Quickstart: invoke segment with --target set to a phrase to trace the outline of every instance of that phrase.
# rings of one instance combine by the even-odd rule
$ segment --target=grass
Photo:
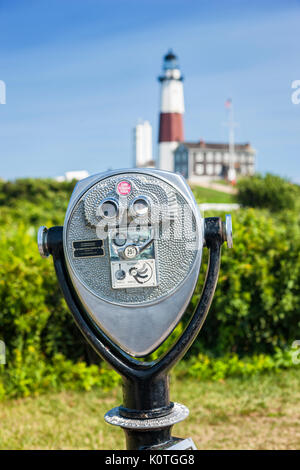
[[[206,188],[198,186],[194,186],[191,188],[197,201],[197,203],[236,203],[237,201],[236,195],[214,190],[209,188]]]
[[[215,180],[212,182],[220,185],[229,186],[231,187],[232,186],[231,183],[230,184],[227,180],[223,179],[217,179],[219,180]]]
[[[232,379],[221,382],[200,382],[193,380],[181,381],[175,378],[171,382],[171,399],[188,405],[191,415],[183,422],[174,426],[173,435],[183,437],[192,437],[199,449],[300,449],[299,409],[300,391],[300,375],[298,369],[273,374],[254,377],[246,380]],[[106,424],[103,419],[105,412],[121,403],[121,393],[119,389],[111,391],[94,390],[90,392],[65,392],[2,402],[0,406],[0,449],[123,449],[125,444],[122,429]]]

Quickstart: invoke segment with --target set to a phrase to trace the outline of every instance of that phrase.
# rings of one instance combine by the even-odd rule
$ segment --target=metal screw
[[[47,240],[48,230],[46,226],[40,226],[38,230],[37,239],[39,254],[40,252],[41,257],[46,258],[50,255],[47,244]]]
[[[227,247],[229,248],[233,248],[233,244],[232,227],[232,220],[231,215],[227,214],[225,217],[225,238],[227,242]]]

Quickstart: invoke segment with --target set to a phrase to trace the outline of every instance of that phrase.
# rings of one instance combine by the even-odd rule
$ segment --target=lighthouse
[[[158,79],[161,84],[160,109],[159,126],[159,135],[158,168],[163,170],[174,171],[174,152],[180,142],[184,142],[183,118],[184,108],[183,79],[177,57],[171,49],[164,57],[163,62],[163,69],[162,74]]]

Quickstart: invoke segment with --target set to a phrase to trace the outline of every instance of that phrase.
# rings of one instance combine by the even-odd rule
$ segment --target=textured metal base
[[[173,437],[169,442],[155,446],[151,446],[151,450],[197,450],[197,449],[192,439],[193,438],[189,438],[183,439]]]
[[[158,429],[171,426],[179,422],[184,420],[189,414],[189,409],[185,406],[181,404],[174,402],[174,406],[168,415],[162,417],[149,419],[138,419],[126,418],[120,415],[119,408],[120,407],[116,407],[109,411],[105,414],[104,418],[107,423],[127,429],[143,430]]]

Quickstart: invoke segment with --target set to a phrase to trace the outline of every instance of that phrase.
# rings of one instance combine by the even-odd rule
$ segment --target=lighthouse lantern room
[[[177,147],[179,142],[184,142],[183,118],[184,108],[183,79],[177,57],[171,49],[164,57],[163,64],[163,72],[159,79],[161,86],[160,113],[159,124],[159,160],[158,165],[160,169],[174,171],[174,151]]]

